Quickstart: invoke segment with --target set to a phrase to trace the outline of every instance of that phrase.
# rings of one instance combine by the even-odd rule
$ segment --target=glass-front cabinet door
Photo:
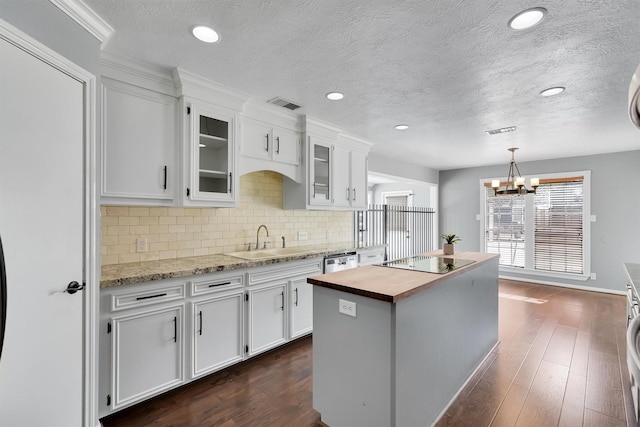
[[[190,186],[187,190],[187,195],[190,200],[232,202],[236,200],[234,175],[235,163],[234,140],[235,118],[233,114],[226,114],[222,111],[218,111],[191,104],[187,111],[190,116],[191,130],[191,173]]]
[[[310,205],[330,205],[332,202],[331,176],[332,160],[332,144],[317,137],[313,136],[309,136],[310,159],[309,160],[310,185],[309,202]]]

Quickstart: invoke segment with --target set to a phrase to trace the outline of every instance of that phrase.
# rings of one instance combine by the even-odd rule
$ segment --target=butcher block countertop
[[[456,252],[455,255],[447,255],[448,258],[471,260],[477,261],[448,273],[440,274],[377,266],[366,266],[308,278],[308,283],[392,303],[396,303],[421,291],[429,288],[450,278],[476,268],[492,259],[497,258],[497,254],[470,252]],[[420,255],[444,257],[442,250],[432,251]]]

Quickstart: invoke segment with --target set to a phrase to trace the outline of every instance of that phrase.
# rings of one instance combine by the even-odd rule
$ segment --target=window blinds
[[[542,184],[538,187],[534,199],[534,268],[539,270],[583,274],[583,212],[584,208],[583,197],[583,179],[577,177],[575,181],[557,182]]]
[[[584,176],[579,176],[540,179],[540,184],[535,194],[527,195],[495,196],[490,183],[484,182],[485,196],[485,252],[500,254],[500,265],[542,271],[576,274],[584,274],[585,267],[584,240],[585,215],[584,196]],[[528,231],[528,241],[524,233]]]

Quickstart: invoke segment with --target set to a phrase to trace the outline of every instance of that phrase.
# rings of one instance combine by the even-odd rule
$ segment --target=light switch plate
[[[308,233],[305,231],[298,231],[298,239],[299,241],[303,241],[308,239]]]
[[[354,302],[349,301],[341,299],[339,299],[339,312],[347,315],[352,317],[356,317],[356,303]]]

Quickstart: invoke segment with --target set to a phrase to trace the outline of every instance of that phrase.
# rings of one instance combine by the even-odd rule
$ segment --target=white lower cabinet
[[[112,385],[113,409],[117,409],[174,387],[183,382],[183,304],[114,317],[112,321]]]
[[[192,378],[198,377],[242,360],[244,352],[243,331],[244,303],[245,295],[242,289],[241,290],[223,294],[192,303],[192,333],[193,341],[192,352]]]
[[[101,290],[100,372],[99,376],[100,416],[104,416],[280,345],[312,331],[312,286],[306,283],[307,277],[320,274],[322,270],[322,258],[315,258],[249,268],[107,288]]]
[[[290,325],[290,338],[296,338],[312,332],[313,326],[313,294],[312,285],[306,282],[306,277],[290,280],[290,297],[289,301]]]
[[[250,356],[270,349],[286,342],[287,340],[286,321],[287,319],[285,310],[287,297],[286,293],[287,285],[286,281],[255,289],[248,290],[248,355]]]

